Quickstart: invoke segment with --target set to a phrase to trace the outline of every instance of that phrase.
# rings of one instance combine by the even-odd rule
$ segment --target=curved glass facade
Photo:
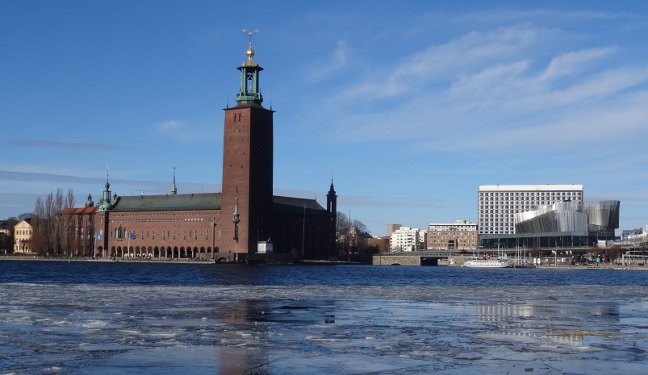
[[[539,207],[534,210],[518,213],[514,215],[516,235],[486,235],[481,237],[480,243],[483,248],[545,247],[579,247],[590,246],[598,242],[596,241],[614,239],[615,230],[619,225],[619,217],[620,201],[610,200],[584,203],[580,201],[567,201]]]

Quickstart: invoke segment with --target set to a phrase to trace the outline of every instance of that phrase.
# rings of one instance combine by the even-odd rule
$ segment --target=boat
[[[507,259],[499,258],[493,258],[486,256],[482,258],[473,257],[464,262],[464,267],[475,268],[506,268],[512,266],[511,262]]]

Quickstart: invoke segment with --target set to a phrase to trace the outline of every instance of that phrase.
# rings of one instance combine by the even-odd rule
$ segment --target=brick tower
[[[250,43],[247,52],[247,61],[237,68],[241,73],[240,89],[236,97],[237,106],[225,109],[223,168],[221,206],[222,218],[219,224],[222,233],[220,253],[239,260],[244,257],[239,254],[250,254],[256,252],[257,242],[268,240],[272,232],[273,192],[273,111],[263,107],[259,84],[259,75],[263,69],[253,61],[254,54],[251,37],[253,33],[249,33]]]

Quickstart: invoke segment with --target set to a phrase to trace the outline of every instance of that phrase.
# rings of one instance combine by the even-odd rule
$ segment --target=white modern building
[[[647,243],[648,241],[648,225],[645,226],[645,227],[635,231],[627,236],[627,240],[629,243],[636,244],[640,244]]]
[[[423,250],[425,249],[426,231],[415,228],[403,226],[392,232],[390,239],[390,250],[398,252],[403,251],[410,251]]]
[[[480,235],[515,234],[515,214],[536,209],[541,206],[551,205],[557,202],[570,201],[583,201],[583,185],[480,185],[478,195],[478,226]]]

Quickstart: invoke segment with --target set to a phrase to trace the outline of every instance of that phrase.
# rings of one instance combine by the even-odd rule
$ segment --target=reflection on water
[[[278,283],[272,267],[264,270],[272,283],[209,283],[184,285],[154,282],[156,277],[169,279],[167,275],[150,272],[146,284],[64,282],[48,283],[4,282],[0,287],[0,373],[123,374],[310,374],[317,373],[464,374],[491,373],[576,374],[643,373],[648,361],[648,291],[646,287],[608,286],[604,289],[583,285],[558,286],[540,285],[529,288],[513,286],[432,285],[376,282],[366,279],[362,285],[332,284],[320,279],[310,283],[295,279],[285,285]],[[318,268],[319,277],[340,278],[335,268]],[[111,279],[128,278],[127,274],[111,275]],[[391,270],[385,270],[384,277],[395,277]]]
[[[588,303],[587,305],[561,304],[542,302],[544,303],[477,305],[477,319],[482,322],[489,323],[497,322],[497,334],[511,336],[519,338],[532,338],[536,341],[546,344],[569,345],[585,349],[588,344],[585,338],[590,337],[613,336],[618,335],[620,313],[618,304]],[[589,327],[588,331],[583,329],[584,324]]]

